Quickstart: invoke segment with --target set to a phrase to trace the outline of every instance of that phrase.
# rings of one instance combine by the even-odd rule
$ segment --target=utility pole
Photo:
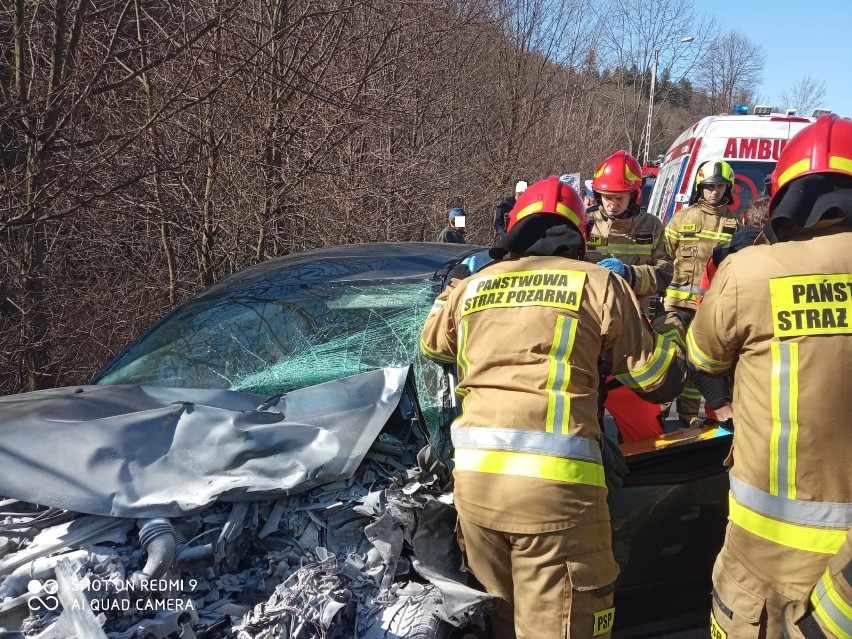
[[[654,48],[651,72],[651,80],[649,98],[648,116],[645,130],[646,134],[642,156],[643,166],[647,165],[649,161],[650,147],[654,105],[654,100],[657,70],[659,55],[659,48]],[[686,36],[681,38],[680,42],[683,44],[689,44],[694,40],[694,36]]]

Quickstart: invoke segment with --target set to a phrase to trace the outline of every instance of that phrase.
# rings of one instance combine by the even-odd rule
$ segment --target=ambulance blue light
[[[736,115],[748,115],[749,111],[749,106],[746,104],[738,104],[732,106],[731,110],[731,114]]]

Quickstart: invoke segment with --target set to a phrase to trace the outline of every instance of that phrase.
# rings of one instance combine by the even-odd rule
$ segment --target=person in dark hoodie
[[[465,280],[453,279],[435,301],[422,329],[420,349],[428,359],[458,366],[457,395],[462,399],[462,412],[450,426],[454,452],[454,501],[459,517],[459,542],[471,571],[490,594],[500,597],[489,636],[499,639],[604,639],[611,636],[615,617],[613,591],[618,569],[613,553],[601,427],[598,420],[598,362],[605,361],[621,382],[655,402],[675,397],[685,377],[677,345],[653,333],[626,281],[607,269],[585,261],[586,209],[575,190],[553,176],[529,186],[511,210],[504,239],[489,252],[497,260]]]
[[[516,183],[514,196],[506,196],[497,206],[494,223],[496,242],[500,241],[506,233],[506,225],[509,214],[515,204],[516,200],[526,189],[528,185],[526,181],[521,180]]]

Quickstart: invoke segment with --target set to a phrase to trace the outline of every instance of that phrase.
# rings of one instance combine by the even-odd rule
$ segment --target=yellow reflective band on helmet
[[[795,163],[782,172],[777,181],[779,189],[790,181],[806,171],[810,168],[810,158],[805,158]]]
[[[561,203],[557,202],[555,207],[556,209],[555,213],[566,218],[574,224],[579,230],[582,226],[579,216],[567,206]],[[543,208],[543,201],[538,200],[520,210],[516,216],[516,220],[519,221],[530,215],[540,212]]]
[[[454,357],[442,354],[429,348],[421,337],[420,344],[420,349],[423,355],[434,361],[442,363],[453,363],[456,361]]]
[[[519,221],[524,218],[539,211],[543,208],[543,201],[537,200],[519,211],[516,216],[516,219]]]
[[[596,178],[600,177],[605,171],[607,167],[606,161],[599,166],[599,167],[597,171],[595,172],[593,177]]]
[[[729,495],[729,518],[731,522],[754,535],[769,541],[795,549],[823,554],[835,554],[844,542],[847,533],[846,529],[826,529],[794,524],[777,520],[763,515],[749,509],[736,502],[732,495]]]
[[[634,174],[630,169],[627,163],[625,161],[624,168],[624,172],[625,178],[629,181],[641,181],[641,177]]]
[[[557,433],[568,434],[571,400],[568,390],[571,374],[570,356],[575,342],[578,320],[561,315],[557,319],[553,342],[549,355],[550,367],[546,388],[548,399],[546,422],[546,431],[550,433]]]
[[[818,618],[822,625],[830,631],[833,637],[840,639],[852,639],[852,607],[838,592],[827,569],[811,594],[810,599],[814,609],[814,616]]]
[[[595,463],[542,454],[457,448],[455,452],[455,470],[515,476],[520,476],[568,483],[588,485],[604,488],[605,483],[603,466]]]
[[[796,499],[796,451],[798,431],[798,371],[799,365],[798,344],[794,342],[781,343],[771,342],[771,369],[770,388],[772,427],[769,445],[769,494],[780,495],[792,499]]]
[[[829,159],[829,167],[833,169],[837,169],[842,171],[846,173],[852,174],[852,159],[846,158],[839,156],[831,156]]]
[[[579,216],[572,210],[567,206],[561,203],[557,202],[556,207],[556,213],[557,213],[570,220],[577,228],[581,230],[582,226]]]

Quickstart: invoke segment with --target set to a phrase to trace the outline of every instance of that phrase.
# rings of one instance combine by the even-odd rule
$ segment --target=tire
[[[434,615],[427,603],[430,594],[435,592],[434,586],[426,586],[422,593],[400,597],[394,602],[383,609],[379,620],[361,639],[477,639],[477,635],[470,630],[455,627]]]

